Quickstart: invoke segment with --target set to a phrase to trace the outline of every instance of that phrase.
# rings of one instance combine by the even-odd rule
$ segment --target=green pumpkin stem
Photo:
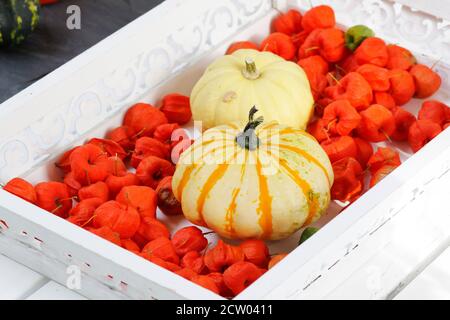
[[[248,56],[245,60],[245,67],[242,71],[243,76],[247,79],[252,80],[254,80],[260,77],[260,72],[257,70],[256,65],[253,59],[249,57]]]
[[[249,120],[243,131],[236,137],[236,141],[239,146],[246,149],[250,150],[254,150],[259,147],[260,141],[255,132],[256,127],[260,125],[264,120],[262,116],[258,117],[259,118],[254,119],[254,115],[259,110],[254,105],[249,112]]]

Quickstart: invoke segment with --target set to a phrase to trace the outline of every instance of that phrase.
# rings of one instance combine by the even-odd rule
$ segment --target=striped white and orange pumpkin
[[[327,156],[315,139],[306,132],[272,122],[261,125],[253,131],[259,139],[259,144],[254,150],[250,150],[239,144],[236,138],[245,128],[237,124],[219,126],[208,130],[188,149],[183,153],[177,165],[172,184],[175,196],[181,203],[185,217],[194,224],[208,227],[223,237],[234,239],[254,238],[275,240],[287,237],[302,227],[315,221],[326,211],[330,200],[330,188],[334,179],[331,165]]]

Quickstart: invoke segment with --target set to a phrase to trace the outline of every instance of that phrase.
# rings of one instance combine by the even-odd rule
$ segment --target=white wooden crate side
[[[395,216],[403,212],[410,203],[421,197],[427,197],[423,191],[425,186],[435,179],[448,179],[450,172],[450,130],[446,130],[387,177],[383,181],[367,192],[328,224],[323,227],[320,232],[292,252],[269,272],[240,295],[238,299],[253,299],[257,298],[282,299],[323,298],[366,260],[395,236],[391,233],[377,232],[392,222]],[[450,235],[450,224],[448,219],[437,219],[437,227],[442,223],[438,237],[442,242],[447,241]],[[450,215],[446,200],[435,204],[446,216]],[[357,259],[351,263],[347,263],[345,267],[335,268],[336,265],[346,263],[346,257],[354,253],[358,255]],[[357,248],[364,243],[368,243],[363,253]],[[308,288],[315,287],[315,294],[309,295]],[[421,213],[426,216],[427,207],[420,207]],[[442,189],[443,198],[449,189]],[[316,290],[316,286],[320,286],[320,290]],[[398,279],[399,284],[403,279]]]
[[[349,254],[335,269],[333,273],[325,274],[322,280],[311,286],[304,296],[313,297],[321,293],[322,286],[320,282],[333,280],[340,282],[336,289],[326,296],[327,299],[389,299],[393,297],[418,275],[425,267],[445,250],[450,244],[450,209],[447,208],[445,198],[448,194],[448,189],[450,185],[450,170],[438,177],[428,176],[428,170],[421,173],[423,179],[419,179],[420,186],[416,191],[416,196],[378,230],[358,246],[359,254]],[[370,251],[374,255],[359,267],[361,260],[360,255]],[[379,244],[384,244],[377,250],[372,249]],[[355,270],[350,274],[346,271],[349,269]],[[387,244],[385,238],[389,239]]]
[[[55,154],[106,119],[122,111],[143,97],[147,93],[160,84],[167,81],[244,27],[266,14],[272,9],[270,0],[221,0],[217,1],[195,0],[169,0],[162,8],[158,7],[142,17],[97,46],[109,51],[92,49],[62,68],[70,71],[72,65],[80,65],[71,72],[57,72],[40,81],[37,88],[27,89],[16,97],[0,106],[0,181],[4,182],[15,176],[19,176]]]
[[[52,215],[48,215],[45,211],[14,196],[0,189],[0,251],[12,259],[24,264],[61,284],[65,285],[71,274],[67,272],[69,266],[77,266],[81,272],[81,286],[79,293],[84,296],[95,299],[183,299],[196,297],[200,299],[220,299],[221,297],[133,254],[125,250],[117,250],[117,246],[90,233],[80,228],[76,228],[64,220]]]
[[[390,0],[410,7],[432,15],[441,17],[449,21],[450,21],[450,0],[429,0],[425,1],[421,0]]]
[[[437,2],[442,6],[449,6],[449,1],[416,1],[406,0],[397,2],[393,0],[300,0],[282,0],[274,2],[282,9],[289,7],[295,7],[307,10],[313,5],[325,4],[332,6],[336,14],[336,18],[339,23],[348,26],[359,24],[367,25],[375,31],[376,35],[392,43],[397,43],[402,45],[413,51],[422,53],[435,58],[450,62],[450,21],[444,18],[450,16],[449,9],[443,9],[443,15],[436,14]],[[433,10],[422,11],[431,2],[435,3],[432,6]],[[444,81],[450,79],[447,77]],[[419,4],[417,8],[414,7]]]

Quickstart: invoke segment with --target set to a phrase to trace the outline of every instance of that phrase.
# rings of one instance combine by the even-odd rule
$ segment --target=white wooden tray
[[[187,94],[208,64],[216,57],[222,54],[231,41],[246,39],[260,40],[267,35],[272,17],[289,7],[309,8],[309,1],[229,0],[169,0],[164,3],[6,102],[0,108],[0,181],[4,182],[14,176],[23,176],[33,182],[59,177],[52,164],[55,157],[63,151],[93,136],[103,136],[106,131],[120,123],[125,109],[137,101],[155,102],[165,93],[175,91]],[[336,217],[339,208],[335,205],[319,224],[324,226],[311,240],[294,250],[299,235],[271,245],[272,252],[293,250],[290,255],[236,298],[322,298],[332,293],[342,281],[384,247],[399,237],[408,241],[416,237],[403,227],[407,220],[421,225],[426,220],[428,228],[420,236],[433,236],[419,260],[413,260],[409,268],[400,273],[380,272],[380,286],[367,285],[365,289],[377,298],[389,297],[450,243],[450,213],[445,200],[450,182],[450,130],[446,130],[419,152]],[[222,299],[216,295],[58,218],[5,192],[0,189],[0,252],[63,284],[68,280],[67,268],[74,265],[82,270],[80,293],[86,297],[106,299],[149,299],[153,298]],[[387,41],[399,43],[421,54],[419,58],[425,62],[441,59],[436,68],[443,79],[443,86],[436,98],[449,102],[450,53],[448,49],[447,22],[438,17],[385,0],[335,0],[314,2],[331,4],[336,11],[337,19],[343,27],[365,22]],[[187,222],[170,220],[171,227],[175,229]],[[410,110],[417,110],[418,101],[409,104]],[[409,155],[405,148],[402,156],[405,160]]]

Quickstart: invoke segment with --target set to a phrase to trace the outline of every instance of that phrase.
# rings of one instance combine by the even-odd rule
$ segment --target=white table
[[[87,299],[77,293],[40,275],[24,266],[19,264],[0,254],[0,299],[74,300]],[[413,281],[402,290],[394,299],[450,299],[450,248],[448,248],[416,277]],[[353,276],[343,282],[329,298],[338,298],[355,297],[355,291],[361,283],[361,275],[365,273],[367,269],[375,265],[392,264],[388,257],[392,252],[393,248],[387,248],[383,253],[372,258],[366,265],[355,272]]]

